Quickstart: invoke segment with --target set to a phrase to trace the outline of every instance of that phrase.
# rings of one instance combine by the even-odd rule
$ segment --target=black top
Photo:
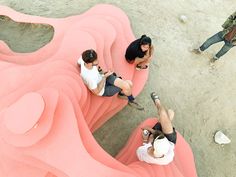
[[[136,39],[138,40],[133,41],[128,47],[126,51],[125,57],[128,62],[131,61],[135,60],[136,57],[143,58],[146,53],[147,52],[143,52],[140,47],[140,39]]]

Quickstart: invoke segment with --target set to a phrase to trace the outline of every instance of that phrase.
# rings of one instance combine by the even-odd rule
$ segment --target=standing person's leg
[[[216,43],[220,42],[224,40],[222,31],[217,33],[216,34],[209,38],[200,46],[200,50],[203,51],[205,50],[212,45]]]
[[[231,43],[227,41],[226,40],[224,45],[220,50],[214,57],[215,60],[219,59],[219,58],[229,51],[232,47],[233,47],[235,46]]]
[[[221,31],[217,33],[206,40],[198,49],[194,49],[193,51],[194,53],[199,54],[203,51],[204,51],[209,47],[214,44],[220,42],[224,40],[223,36],[223,32]]]

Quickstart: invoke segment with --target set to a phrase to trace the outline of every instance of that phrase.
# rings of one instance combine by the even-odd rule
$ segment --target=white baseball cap
[[[168,153],[170,146],[170,144],[167,138],[165,137],[161,139],[158,139],[158,136],[154,141],[153,145],[154,149],[154,156],[157,157],[161,157],[166,154]]]

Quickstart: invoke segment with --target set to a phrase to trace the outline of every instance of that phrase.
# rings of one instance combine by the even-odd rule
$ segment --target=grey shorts
[[[171,142],[175,144],[176,144],[177,139],[177,135],[174,126],[173,128],[173,132],[169,134],[164,134],[167,139]],[[162,128],[160,123],[158,123],[160,122],[156,123],[152,129],[162,131]]]
[[[102,96],[109,97],[110,97],[121,91],[121,88],[118,87],[114,85],[114,83],[115,79],[119,78],[114,74],[111,75],[106,78],[105,88],[104,92]]]

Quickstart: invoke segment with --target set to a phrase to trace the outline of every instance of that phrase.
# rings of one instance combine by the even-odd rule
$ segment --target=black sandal
[[[145,65],[145,67],[139,66],[141,65],[136,65],[136,70],[138,70],[147,69],[148,67],[148,65]]]
[[[152,100],[154,103],[155,104],[157,103],[154,101],[159,100],[160,100],[159,96],[154,92],[153,91],[150,95],[152,99]]]

